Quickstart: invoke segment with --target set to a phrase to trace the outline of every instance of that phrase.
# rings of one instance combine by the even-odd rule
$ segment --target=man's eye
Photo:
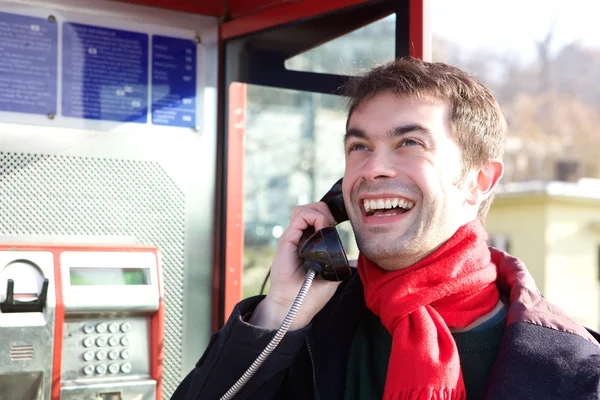
[[[399,147],[416,146],[422,145],[421,144],[421,143],[415,140],[411,139],[406,139],[402,141],[401,141],[399,145]]]
[[[368,150],[368,149],[365,145],[358,143],[354,143],[356,144],[350,144],[352,145],[348,146],[347,152],[349,153],[353,151],[359,151]]]

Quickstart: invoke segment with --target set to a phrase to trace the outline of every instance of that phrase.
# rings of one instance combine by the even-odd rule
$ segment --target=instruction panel
[[[52,15],[42,19],[38,16],[0,12],[0,112],[44,115],[67,127],[71,121],[102,121],[188,128],[196,127],[197,99],[197,46],[191,31],[189,35],[173,35],[174,29],[144,24],[129,24],[125,21],[95,19],[92,25],[85,17],[80,20],[72,13]]]
[[[69,117],[127,122],[146,123],[148,108],[147,104],[148,94],[148,35],[120,30],[101,28],[88,25],[65,23],[63,27],[63,48],[62,71],[63,93],[68,94],[62,97],[62,115]]]
[[[57,70],[58,30],[57,23],[45,19],[0,12],[0,111],[46,115],[56,113],[57,85]]]
[[[152,122],[159,125],[182,126],[195,126],[195,111],[196,107],[195,98],[196,76],[195,72],[196,58],[196,46],[194,41],[162,36],[153,36],[152,41],[153,56],[152,61]]]

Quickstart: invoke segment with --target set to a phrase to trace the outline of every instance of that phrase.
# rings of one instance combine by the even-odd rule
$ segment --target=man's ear
[[[469,183],[469,192],[466,200],[468,204],[475,205],[479,205],[492,194],[503,174],[504,168],[503,162],[499,160],[491,160],[478,170],[473,171],[472,178]]]

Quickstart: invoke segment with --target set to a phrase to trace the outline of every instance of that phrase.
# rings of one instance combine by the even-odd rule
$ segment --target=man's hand
[[[277,251],[272,264],[270,277],[271,283],[270,289],[265,299],[260,302],[250,318],[249,323],[258,326],[269,329],[278,329],[283,322],[293,303],[305,279],[306,271],[298,256],[298,243],[304,230],[310,226],[318,230],[334,225],[335,221],[326,204],[322,202],[318,202],[298,207],[293,209],[289,226],[279,239]],[[331,298],[340,283],[315,279],[300,310],[291,326],[290,330],[300,329],[308,325],[312,319],[325,305]]]

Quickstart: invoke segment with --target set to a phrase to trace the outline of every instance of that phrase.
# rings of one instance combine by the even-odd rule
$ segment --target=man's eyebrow
[[[433,134],[426,128],[418,124],[406,124],[408,125],[403,125],[393,128],[387,132],[387,137],[392,138],[403,135],[409,133],[416,132],[424,134],[428,136],[433,136]],[[344,143],[347,143],[349,139],[353,137],[361,139],[368,139],[368,134],[364,131],[357,128],[350,128],[346,133],[344,137]]]
[[[363,130],[355,128],[350,128],[352,129],[347,130],[344,137],[344,144],[346,144],[351,137],[353,137],[361,139],[366,139],[368,136]]]
[[[401,136],[408,133],[420,133],[424,134],[428,136],[433,136],[431,132],[426,128],[418,124],[407,124],[409,125],[404,125],[396,127],[388,131],[387,135],[392,138],[394,137]]]

